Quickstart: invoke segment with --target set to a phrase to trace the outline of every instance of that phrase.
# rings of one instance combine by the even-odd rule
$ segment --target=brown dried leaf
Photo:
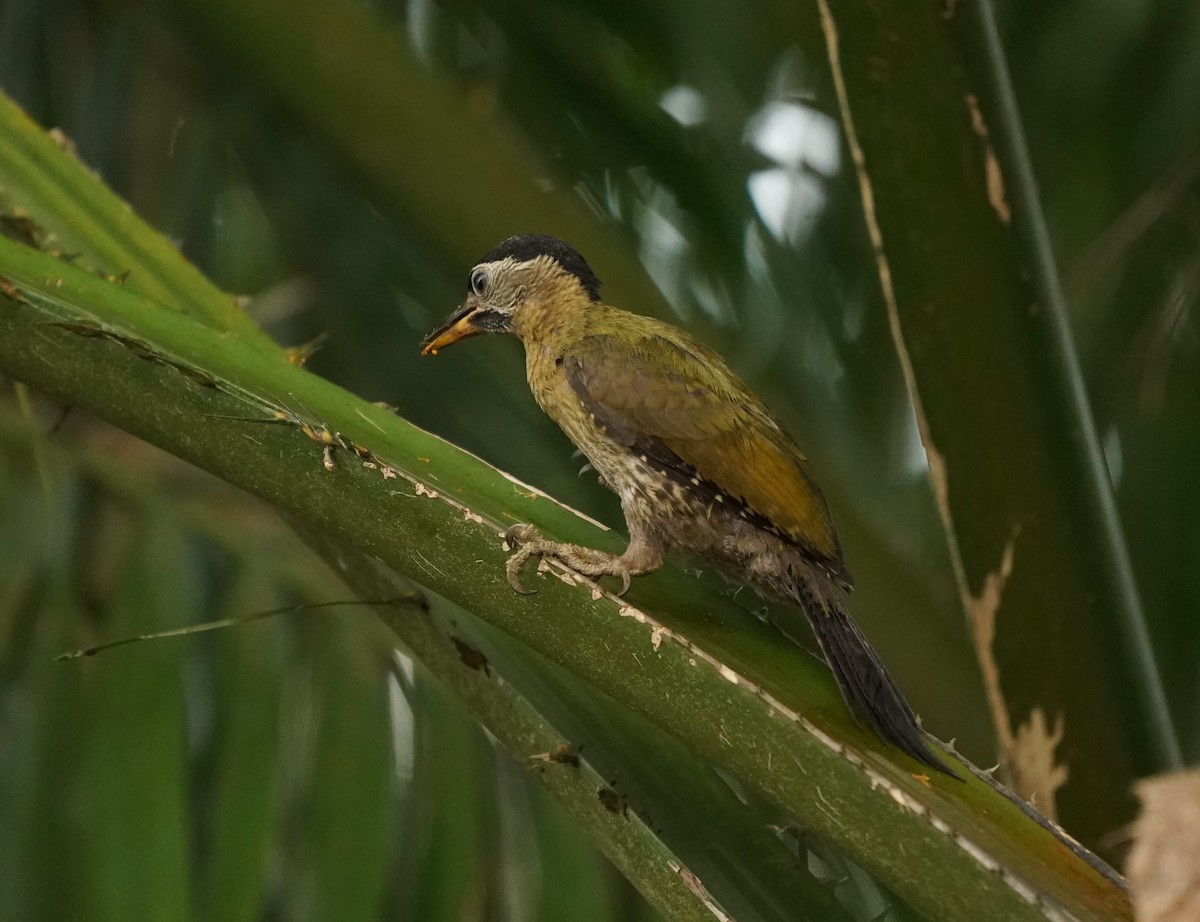
[[[1142,802],[1142,811],[1134,826],[1135,844],[1129,855],[1126,868],[1139,922],[1200,922],[1200,770],[1194,769],[1143,780],[1133,788]]]
[[[1056,751],[1064,736],[1064,717],[1059,713],[1052,732],[1049,728],[1045,713],[1040,707],[1033,707],[1028,720],[1019,726],[1011,747],[1006,754],[1008,767],[1016,792],[1036,806],[1048,818],[1056,820],[1056,793],[1068,781],[1069,767],[1056,761]]]

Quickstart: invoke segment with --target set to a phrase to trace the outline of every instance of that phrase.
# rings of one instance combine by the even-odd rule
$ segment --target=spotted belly
[[[664,548],[687,551],[720,565],[736,566],[743,562],[758,530],[741,512],[741,505],[711,489],[703,489],[699,478],[681,478],[674,472],[667,472],[651,458],[601,435],[581,448],[596,471],[602,483],[618,495],[632,537],[651,538]]]
[[[706,480],[659,444],[628,445],[609,434],[558,375],[540,375],[531,360],[530,382],[536,400],[588,459],[603,485],[618,495],[632,540],[642,538],[664,548],[686,551],[722,567],[736,570],[744,566],[763,551],[781,552],[785,543],[774,532],[773,525],[737,498],[725,495],[718,485]]]

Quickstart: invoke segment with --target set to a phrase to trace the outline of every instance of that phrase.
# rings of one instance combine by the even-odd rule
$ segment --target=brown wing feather
[[[804,456],[748,388],[713,354],[702,346],[653,335],[630,341],[601,334],[584,337],[563,357],[568,379],[587,411],[594,414],[609,435],[685,478],[696,477],[744,505],[756,520],[848,578],[825,500],[807,470]]]

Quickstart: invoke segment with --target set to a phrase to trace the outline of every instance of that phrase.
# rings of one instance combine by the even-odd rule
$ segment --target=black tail
[[[922,763],[961,780],[960,776],[953,771],[930,750],[914,713],[885,666],[864,635],[851,618],[839,596],[840,589],[822,593],[808,580],[801,578],[797,598],[804,610],[846,702],[852,712],[862,715],[880,738],[894,745]]]

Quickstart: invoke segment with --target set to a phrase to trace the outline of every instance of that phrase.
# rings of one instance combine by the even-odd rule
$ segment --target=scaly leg
[[[504,538],[506,547],[518,549],[509,558],[506,565],[506,574],[509,583],[516,592],[527,595],[537,591],[526,589],[520,582],[520,572],[527,561],[534,556],[553,557],[582,575],[593,577],[612,575],[622,579],[622,587],[618,595],[624,595],[630,587],[632,577],[651,572],[661,566],[662,554],[658,547],[643,539],[634,538],[624,553],[620,555],[568,543],[553,542],[543,538],[535,527],[525,524],[517,524],[507,530]]]

